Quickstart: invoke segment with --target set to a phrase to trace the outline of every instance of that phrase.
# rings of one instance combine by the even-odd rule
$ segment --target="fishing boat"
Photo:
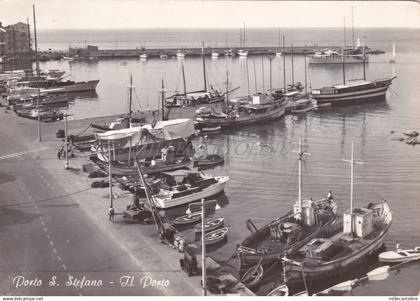
[[[340,84],[329,87],[325,87],[317,89],[312,89],[311,96],[316,102],[316,106],[322,106],[327,104],[331,106],[336,106],[350,104],[363,103],[377,101],[382,101],[386,99],[386,93],[392,82],[396,77],[380,79],[372,81],[367,81],[366,78],[366,66],[365,68],[366,56],[365,51],[366,47],[362,46],[363,79],[364,80],[353,80],[349,82],[346,82],[346,77],[345,66],[347,62],[347,58],[344,54],[345,44],[345,38],[344,40],[344,46],[342,49],[342,58],[341,62],[342,64],[343,84]]]
[[[225,227],[206,233],[204,238],[206,246],[210,245],[214,245],[224,241],[227,237],[228,229],[227,227]]]
[[[248,269],[241,278],[241,282],[249,288],[252,288],[259,284],[262,278],[264,273],[264,269],[262,265],[260,264],[259,264],[255,266]]]
[[[378,259],[379,257],[379,261],[389,263],[396,263],[414,260],[419,260],[420,258],[420,245],[419,247],[415,247],[411,249],[398,249],[394,251],[387,251],[379,254]]]
[[[224,226],[224,218],[213,218],[205,221],[204,228],[205,233],[216,230],[217,229]],[[202,226],[200,225],[196,225],[194,228],[194,232],[197,233],[202,233]]]
[[[173,225],[178,226],[185,226],[194,224],[200,221],[202,216],[202,213],[200,212],[195,212],[193,213],[188,215],[184,215],[176,218],[172,221]]]
[[[182,77],[183,81],[183,93],[177,93],[166,98],[165,101],[165,107],[169,108],[176,107],[189,107],[198,105],[203,104],[209,104],[221,102],[223,101],[227,92],[223,92],[216,89],[210,84],[208,82],[206,71],[205,57],[204,50],[204,42],[202,45],[202,55],[203,77],[203,89],[195,91],[187,92],[184,66],[185,65],[181,64]]]
[[[95,91],[97,86],[99,82],[99,80],[89,80],[91,81],[77,82],[71,81],[61,82],[60,81],[58,87],[51,88],[41,89],[41,93],[42,92],[49,94],[63,93],[78,92],[91,91]]]
[[[289,296],[289,288],[284,284],[281,285],[275,288],[266,295],[268,296]]]
[[[161,173],[162,179],[162,185],[159,193],[152,197],[155,206],[160,209],[166,209],[190,203],[201,199],[205,199],[215,195],[223,191],[225,186],[229,179],[229,176],[208,176],[200,172],[185,170],[177,170],[170,172],[165,172]]]
[[[312,103],[306,95],[300,91],[296,90],[297,91],[291,91],[283,94],[286,99],[287,103],[285,111],[286,115],[287,114],[293,113],[293,109],[297,114],[300,110],[305,111],[307,108],[309,112],[312,108]]]
[[[393,43],[392,52],[392,56],[389,62],[390,63],[396,63],[396,52],[395,43]]]
[[[312,111],[314,108],[313,102],[309,99],[308,98],[304,98],[295,102],[293,107],[291,107],[291,113],[294,114],[303,114]]]
[[[241,242],[237,250],[239,258],[242,266],[254,265],[258,263],[265,264],[270,263],[276,260],[283,254],[288,253],[292,253],[306,243],[318,235],[326,228],[333,223],[337,213],[337,206],[330,193],[326,199],[316,200],[302,198],[302,177],[301,172],[304,153],[302,149],[301,139],[299,139],[298,162],[299,160],[299,176],[298,199],[291,210],[282,216],[274,219],[258,230],[250,220],[247,221],[247,228],[251,230],[251,235]]]
[[[194,167],[204,168],[208,167],[212,167],[217,165],[221,165],[224,163],[224,159],[222,156],[215,154],[213,155],[208,155],[203,158],[197,158],[193,160]]]
[[[351,160],[343,160],[350,163],[351,167],[351,177],[350,210],[344,213],[342,221],[337,220],[335,225],[331,225],[331,227],[302,246],[297,251],[282,258],[284,283],[292,285],[301,282],[303,277],[306,281],[320,281],[326,278],[333,277],[360,264],[371,254],[379,250],[383,244],[392,222],[392,214],[388,203],[384,201],[377,203],[370,203],[365,207],[353,208],[353,173],[354,165],[362,163],[354,161],[353,148],[352,143]]]
[[[192,161],[187,158],[183,157],[174,157],[172,161],[167,161],[160,159],[153,160],[149,161],[144,160],[143,162],[139,161],[141,167],[144,174],[151,174],[175,170],[183,168],[187,168],[192,165]],[[137,168],[131,164],[129,166],[128,162],[111,161],[111,171],[114,176],[122,176],[137,175]],[[100,160],[95,156],[91,156],[90,159],[93,162],[99,167],[107,173],[109,169],[108,163]]]

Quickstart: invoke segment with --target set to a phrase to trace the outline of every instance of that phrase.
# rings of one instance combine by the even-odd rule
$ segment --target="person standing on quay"
[[[109,222],[110,221],[114,222],[115,209],[111,206],[110,207],[108,211],[109,218]]]

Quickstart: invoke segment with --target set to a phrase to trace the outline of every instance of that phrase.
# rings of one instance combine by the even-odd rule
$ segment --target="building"
[[[6,30],[2,28],[1,27],[1,22],[0,25],[0,58],[6,54]]]
[[[31,44],[30,29],[28,24],[21,22],[3,27],[0,21],[0,54],[4,56],[12,57],[17,58],[24,58],[30,56],[31,52]],[[3,44],[1,43],[3,38]]]

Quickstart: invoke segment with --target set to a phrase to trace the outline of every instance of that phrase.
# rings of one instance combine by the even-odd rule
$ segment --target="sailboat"
[[[342,221],[336,223],[319,235],[298,249],[294,254],[282,257],[284,282],[289,285],[300,283],[303,281],[317,281],[332,277],[352,268],[359,264],[371,254],[379,250],[383,244],[392,222],[392,213],[387,202],[383,201],[378,203],[370,203],[365,207],[361,207],[353,208],[354,164],[364,164],[354,160],[353,142],[351,145],[351,160],[342,160],[351,164],[351,171],[350,210],[344,213]]]
[[[347,57],[343,54],[346,47],[345,33],[344,35],[344,44],[342,50],[342,61],[343,83],[336,85],[312,90],[311,95],[316,102],[318,106],[335,106],[348,104],[363,103],[377,101],[382,101],[386,99],[386,93],[393,80],[397,77],[385,78],[372,81],[366,81],[366,63],[365,46],[363,46],[363,80],[353,80],[349,82],[346,82],[345,69],[346,61]]]
[[[279,38],[278,36],[279,40],[279,47],[276,53],[277,58],[278,57],[281,57],[282,56],[281,45],[281,41],[280,28],[278,31]]]
[[[298,169],[299,176],[298,193],[298,199],[291,210],[284,215],[276,218],[258,230],[250,220],[247,221],[247,226],[252,232],[240,245],[237,250],[237,254],[241,261],[241,266],[246,266],[258,264],[266,264],[275,261],[285,253],[291,254],[319,234],[322,230],[333,222],[337,213],[337,206],[330,193],[327,198],[314,201],[312,198],[308,199],[302,199],[302,165],[303,157],[307,154],[303,152],[301,138],[299,140],[298,160],[299,164]]]
[[[225,104],[225,108],[223,112],[217,112],[214,110],[196,111],[195,122],[199,127],[206,128],[211,128],[220,127],[225,129],[253,124],[260,122],[266,122],[280,118],[284,116],[286,104],[284,98],[280,99],[274,99],[270,91],[269,96],[262,92],[255,95],[240,98],[240,101],[235,103],[229,102],[229,94],[226,92]],[[226,89],[228,89],[229,82],[228,73],[227,71]]]
[[[245,24],[244,22],[243,37],[243,49],[239,49],[238,51],[238,55],[239,57],[246,58],[248,54],[248,51],[244,48],[246,48],[245,45]]]
[[[395,43],[393,43],[392,53],[392,57],[389,62],[390,63],[396,63],[396,52]]]
[[[204,46],[204,41],[202,44],[202,53],[203,75],[203,80],[204,88],[201,90],[189,92],[186,91],[186,82],[185,78],[184,65],[181,63],[184,90],[183,93],[179,93],[169,96],[165,101],[165,105],[168,109],[170,107],[193,106],[203,104],[207,104],[220,102],[224,100],[225,94],[207,83],[207,78],[205,61]]]

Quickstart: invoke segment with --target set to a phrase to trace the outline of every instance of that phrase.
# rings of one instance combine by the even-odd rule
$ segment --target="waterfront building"
[[[21,22],[3,27],[0,21],[0,54],[11,57],[28,57],[31,53],[31,46],[30,29],[28,24]]]

